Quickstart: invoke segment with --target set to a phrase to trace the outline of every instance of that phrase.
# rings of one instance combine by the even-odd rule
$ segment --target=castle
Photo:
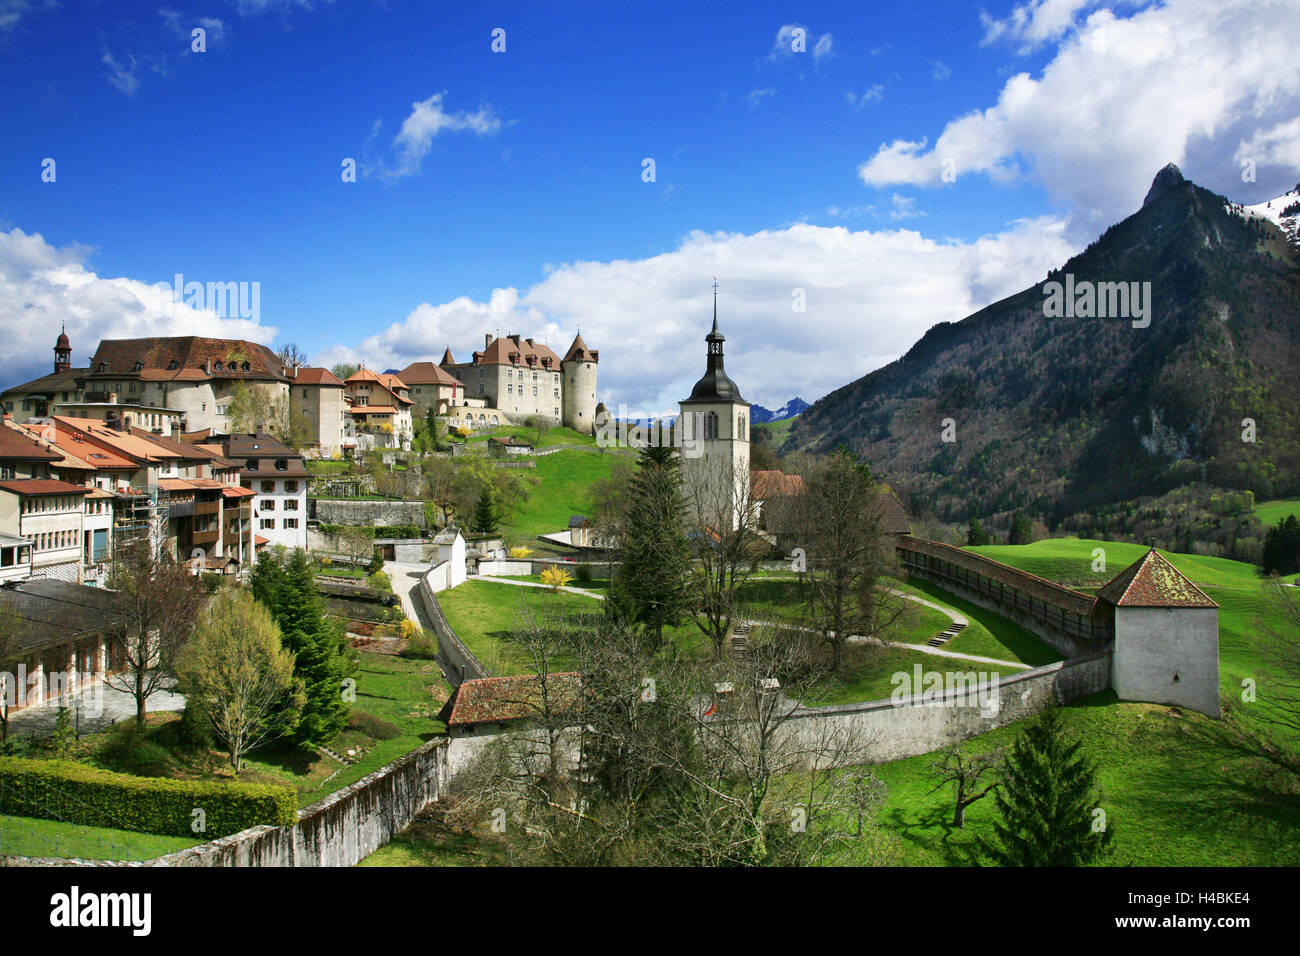
[[[397,375],[410,387],[415,407],[412,414],[422,415],[432,406],[436,414],[447,416],[451,423],[481,427],[508,422],[521,423],[530,418],[539,418],[589,435],[595,428],[597,368],[600,352],[589,349],[579,332],[562,359],[546,345],[514,333],[504,336],[485,335],[484,349],[473,352],[469,362],[457,362],[449,347],[436,367],[430,362],[413,363]]]

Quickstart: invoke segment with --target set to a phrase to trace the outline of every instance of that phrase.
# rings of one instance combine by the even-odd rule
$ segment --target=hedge
[[[194,837],[195,808],[205,811],[205,828],[197,833],[211,840],[259,825],[289,825],[297,819],[297,798],[293,789],[284,786],[136,777],[69,761],[0,757],[0,814],[44,818],[91,826],[107,827],[171,836]]]
[[[361,526],[373,531],[375,538],[404,539],[415,539],[422,538],[423,529],[413,525],[402,525],[400,526]],[[339,535],[348,526],[322,523],[318,527],[319,532],[326,535]]]

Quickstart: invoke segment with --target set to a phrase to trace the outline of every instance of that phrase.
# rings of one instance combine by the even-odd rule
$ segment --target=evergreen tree
[[[989,544],[990,538],[984,531],[978,518],[972,516],[969,523],[967,546],[983,546]]]
[[[471,524],[471,530],[478,533],[490,535],[497,532],[498,511],[493,488],[489,484],[482,492],[475,508]]]
[[[671,448],[648,446],[641,451],[638,470],[631,480],[623,544],[623,565],[616,579],[617,602],[625,607],[629,618],[654,636],[655,646],[661,645],[664,627],[680,623],[685,617],[688,604],[688,582],[690,571],[690,550],[683,530],[685,513],[677,458]]]
[[[1290,574],[1300,569],[1300,522],[1294,514],[1280,520],[1276,526],[1267,532],[1263,546],[1262,557],[1263,570],[1265,574]]]
[[[1114,835],[1109,827],[1094,830],[1094,811],[1100,804],[1095,765],[1079,753],[1081,742],[1067,738],[1062,710],[1053,706],[1030,724],[1018,736],[1007,759],[1000,788],[994,793],[1001,820],[993,825],[1001,847],[989,849],[998,863],[1008,866],[1077,866],[1097,861],[1109,852]]]
[[[1019,512],[1015,517],[1012,524],[1009,537],[1009,543],[1013,545],[1020,545],[1032,543],[1032,526],[1030,518]]]
[[[315,586],[314,573],[304,551],[297,549],[283,567],[273,558],[263,554],[253,573],[251,583],[254,596],[269,609],[281,632],[283,646],[295,655],[294,674],[304,685],[306,697],[293,737],[301,744],[322,744],[336,736],[347,723],[350,708],[344,697],[344,680],[355,673],[355,662],[348,656],[341,627],[325,615],[324,603]]]

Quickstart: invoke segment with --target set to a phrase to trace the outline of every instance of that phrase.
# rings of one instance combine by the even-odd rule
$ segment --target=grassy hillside
[[[1083,751],[1098,763],[1102,804],[1116,839],[1112,866],[1199,866],[1300,865],[1300,796],[1222,738],[1220,725],[1206,718],[1155,705],[1119,703],[1111,693],[1082,700],[1067,708],[1067,727],[1084,742]],[[901,846],[901,863],[912,865],[967,865],[980,860],[977,840],[993,841],[996,809],[991,796],[969,807],[965,829],[952,828],[951,786],[930,793],[937,780],[932,767],[935,756],[929,753],[872,768],[886,784],[888,795],[879,819]],[[1015,725],[979,737],[965,745],[972,754],[1011,744],[1021,727]]]
[[[1300,518],[1300,498],[1293,498],[1289,499],[1281,499],[1257,504],[1253,513],[1266,528],[1275,527],[1279,521],[1293,514]]]
[[[523,472],[535,481],[526,500],[509,523],[503,524],[500,530],[509,543],[534,546],[536,536],[566,529],[571,516],[577,514],[591,516],[593,505],[590,496],[590,486],[595,482],[609,477],[616,459],[613,453],[601,454],[591,451],[568,449],[535,459],[536,469]]]

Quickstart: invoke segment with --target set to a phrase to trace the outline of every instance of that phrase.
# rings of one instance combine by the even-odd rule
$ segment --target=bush
[[[387,740],[400,736],[402,732],[397,726],[374,715],[363,711],[353,711],[346,729],[357,731],[364,734],[374,740]]]
[[[553,591],[557,592],[568,584],[570,579],[570,575],[565,569],[554,566],[543,569],[540,576],[543,583],[551,587]]]
[[[211,840],[259,825],[287,826],[296,820],[297,798],[292,788],[280,786],[137,777],[70,762],[0,757],[0,813],[59,820],[78,824],[194,838],[195,809],[203,810],[205,827],[199,834]]]
[[[381,570],[375,570],[368,575],[367,580],[367,586],[375,590],[391,594],[392,590],[391,580],[385,572]]]
[[[171,755],[167,749],[152,741],[131,722],[121,724],[111,730],[98,752],[98,760],[110,765],[119,772],[145,777],[163,777],[170,771]]]
[[[215,737],[210,723],[200,707],[189,701],[181,713],[179,736],[182,742],[191,746],[206,749],[213,749],[215,745]]]
[[[522,546],[516,546],[509,549],[509,556],[514,559],[522,559],[530,557],[535,553],[532,549]]]
[[[407,645],[401,652],[401,656],[409,658],[433,660],[437,657],[438,647],[435,635],[416,628],[409,636]]]
[[[575,565],[574,574],[575,578],[578,582],[587,583],[592,581],[593,577],[593,571],[591,565],[583,563]]]

